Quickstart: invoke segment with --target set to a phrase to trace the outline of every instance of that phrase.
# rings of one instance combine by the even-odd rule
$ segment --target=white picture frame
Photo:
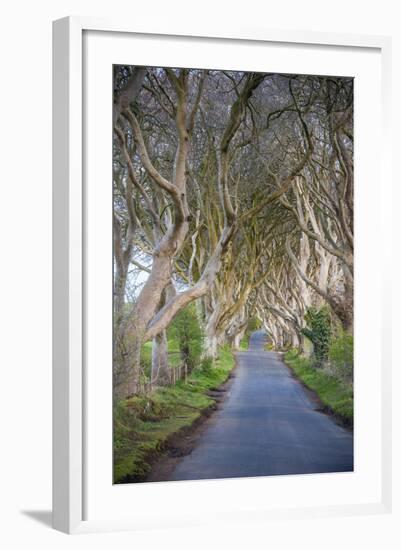
[[[387,155],[390,119],[390,66],[391,42],[388,37],[365,36],[261,29],[188,29],[170,24],[163,28],[150,28],[145,24],[77,17],[69,17],[54,22],[53,45],[53,410],[53,528],[69,533],[107,530],[143,528],[147,523],[146,510],[141,516],[109,517],[100,512],[96,518],[87,518],[87,491],[88,463],[85,459],[88,431],[92,428],[87,415],[87,332],[85,304],[87,289],[85,270],[88,252],[85,237],[88,221],[85,217],[84,192],[84,162],[87,151],[84,145],[84,78],[83,63],[85,48],[84,34],[89,32],[124,37],[143,37],[147,40],[158,40],[162,36],[203,44],[216,40],[227,44],[275,44],[303,48],[327,47],[341,49],[345,54],[361,50],[374,51],[380,62],[380,148],[381,152],[380,181],[381,196],[391,196],[390,162]],[[391,507],[391,363],[388,326],[390,297],[384,268],[380,283],[382,294],[379,299],[383,320],[381,325],[380,358],[377,387],[380,422],[376,444],[380,445],[380,485],[380,498],[328,503],[320,506],[298,503],[294,506],[270,506],[268,510],[256,503],[255,508],[259,513],[253,516],[259,521],[273,517],[310,517],[314,515],[345,515],[389,512]],[[257,491],[254,480],[216,481],[206,487],[211,491],[226,491],[228,496],[239,489],[248,496]],[[151,492],[178,492],[190,499],[190,490],[176,484],[157,484]],[[175,522],[180,525],[202,522],[195,511]],[[151,489],[146,483],[139,486],[125,486],[124,491],[140,490],[141,498]],[[379,213],[381,235],[389,229],[383,206]],[[235,520],[235,504],[221,516]],[[384,249],[381,254],[384,266],[389,264],[390,250]],[[195,482],[198,486],[188,485],[191,491],[200,491],[199,487],[206,482]],[[161,518],[162,525],[171,525],[170,518]],[[152,519],[148,511],[148,525]]]

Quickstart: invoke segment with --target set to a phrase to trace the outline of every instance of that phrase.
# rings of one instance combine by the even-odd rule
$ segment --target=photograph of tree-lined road
[[[345,77],[252,73],[234,71],[118,66],[113,66],[113,217],[114,263],[113,443],[114,483],[353,471],[353,79]]]

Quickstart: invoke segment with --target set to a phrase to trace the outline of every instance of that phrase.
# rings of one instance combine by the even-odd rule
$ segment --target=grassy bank
[[[170,440],[193,425],[201,416],[214,406],[215,400],[206,393],[219,386],[226,381],[234,365],[234,357],[229,349],[220,349],[218,360],[213,365],[209,362],[204,362],[193,370],[186,382],[180,380],[174,385],[159,389],[147,396],[138,396],[118,403],[115,411],[114,442],[114,483],[142,481],[150,469],[152,461],[165,450]]]
[[[328,410],[336,415],[348,425],[353,426],[353,390],[351,386],[347,385],[333,376],[326,373],[322,370],[312,367],[309,359],[301,356],[296,350],[291,350],[285,354],[285,361],[289,367],[293,370],[297,377],[309,388],[315,392]]]

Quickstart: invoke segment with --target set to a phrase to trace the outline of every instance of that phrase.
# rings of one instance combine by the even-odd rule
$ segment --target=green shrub
[[[200,371],[205,375],[209,375],[213,369],[213,359],[208,357],[203,359],[200,365]]]
[[[195,366],[199,364],[202,351],[202,344],[203,336],[196,312],[195,305],[196,304],[192,303],[177,314],[174,320],[168,329],[168,340],[172,339],[178,342],[181,360],[190,372]]]
[[[313,345],[313,358],[315,366],[321,366],[327,360],[331,338],[331,319],[329,310],[327,306],[319,308],[310,307],[305,314],[305,319],[308,325],[302,331],[305,336],[310,339]]]
[[[328,352],[328,356],[330,364],[334,369],[337,375],[344,379],[352,380],[353,376],[353,336],[345,332],[341,332],[340,335],[332,339]]]

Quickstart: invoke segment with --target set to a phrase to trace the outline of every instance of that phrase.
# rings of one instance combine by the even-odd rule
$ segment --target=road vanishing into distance
[[[235,377],[220,408],[211,418],[206,429],[201,435],[194,449],[176,465],[169,479],[174,480],[208,479],[276,475],[353,471],[353,433],[336,424],[333,418],[319,411],[319,406],[299,381],[294,378],[277,353],[264,351],[265,335],[263,331],[256,331],[250,337],[249,351],[237,353],[238,367],[235,372]]]

